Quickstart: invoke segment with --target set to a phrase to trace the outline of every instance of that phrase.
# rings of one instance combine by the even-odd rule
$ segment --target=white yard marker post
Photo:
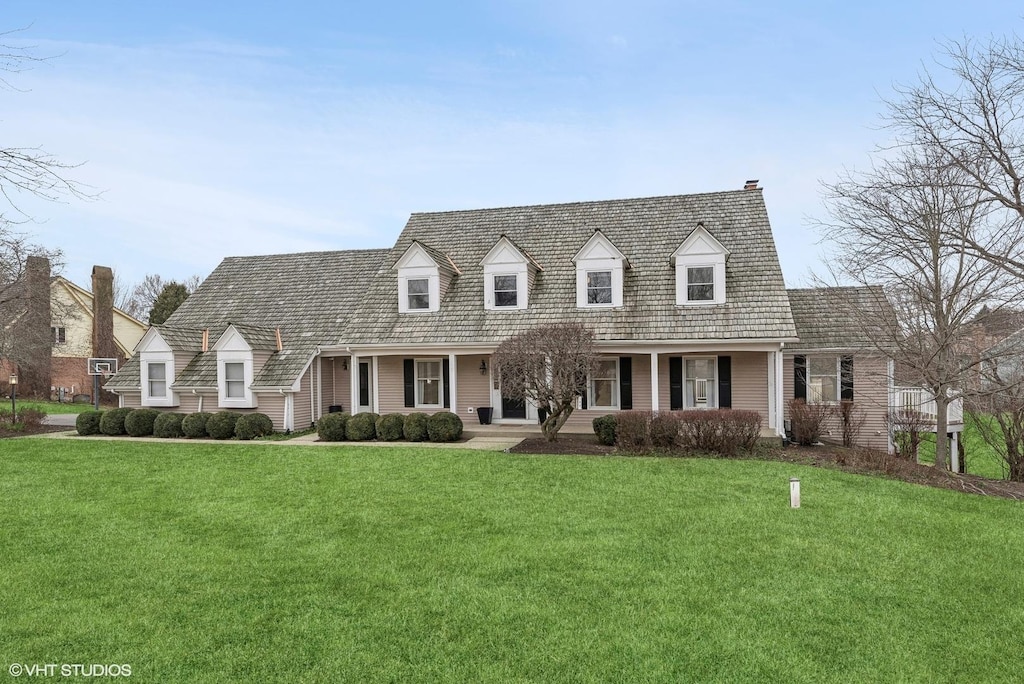
[[[797,478],[790,478],[790,498],[791,508],[800,508],[800,480]]]

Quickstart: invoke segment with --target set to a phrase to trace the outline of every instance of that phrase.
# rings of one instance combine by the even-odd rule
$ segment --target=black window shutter
[[[670,357],[669,362],[670,407],[671,410],[678,410],[683,408],[683,359],[680,357]]]
[[[370,406],[369,383],[369,362],[360,362],[358,374],[359,386],[359,396],[360,406]]]
[[[586,410],[588,406],[587,395],[587,391],[588,390],[584,389],[581,395],[581,410]]]
[[[443,395],[443,406],[450,409],[450,360],[446,358],[442,361],[443,369],[443,385],[442,389]]]
[[[848,401],[853,401],[854,397],[853,374],[853,356],[842,356],[840,361],[841,389],[841,400]]]
[[[731,408],[732,404],[731,381],[731,356],[718,356],[717,368],[718,372],[718,404],[719,408]]]
[[[807,396],[806,379],[806,356],[797,354],[794,358],[794,398],[806,400]]]
[[[414,359],[408,358],[403,360],[404,374],[404,403],[405,407],[415,407],[415,380]]]
[[[632,395],[632,357],[628,356],[624,356],[619,358],[619,370],[620,408],[624,410],[630,410],[633,408]]]

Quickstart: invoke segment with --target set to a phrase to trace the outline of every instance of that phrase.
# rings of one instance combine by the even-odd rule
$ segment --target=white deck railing
[[[891,409],[896,410],[915,411],[927,420],[935,421],[937,417],[937,411],[934,396],[930,390],[918,387],[895,387],[893,401]],[[947,423],[950,425],[963,424],[963,400],[961,396],[951,397],[948,408]]]

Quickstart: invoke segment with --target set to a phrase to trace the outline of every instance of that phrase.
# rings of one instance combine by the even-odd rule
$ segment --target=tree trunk
[[[944,470],[948,470],[949,454],[948,427],[948,409],[949,403],[948,398],[945,393],[945,388],[941,388],[935,395],[936,413],[936,426],[935,467]]]
[[[558,432],[568,419],[573,411],[572,403],[560,406],[555,411],[550,414],[541,426],[542,432],[545,437],[548,441],[556,441]]]

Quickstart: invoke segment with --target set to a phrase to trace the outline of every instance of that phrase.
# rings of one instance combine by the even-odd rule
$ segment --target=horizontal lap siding
[[[456,356],[457,374],[457,408],[463,416],[475,416],[476,408],[490,406],[490,380],[491,364],[490,357],[485,355]],[[487,371],[481,375],[480,368],[481,361],[487,364]]]
[[[404,407],[404,375],[403,360],[408,357],[396,356],[381,356],[377,358],[378,368],[378,389],[379,413],[405,413],[416,412],[416,409]],[[420,412],[434,412],[433,408],[429,410],[424,409]]]
[[[126,393],[121,395],[122,399],[121,404],[126,408],[141,408],[141,391],[136,393]]]
[[[303,375],[300,381],[300,390],[294,394],[294,421],[293,425],[295,430],[304,430],[309,428],[312,422],[311,401],[311,380],[312,366]]]
[[[334,398],[335,385],[334,374],[334,368],[335,364],[333,358],[321,358],[314,362],[319,371],[320,383],[318,395],[317,408],[319,415],[325,415],[328,411],[328,407],[337,403]]]
[[[202,398],[202,411],[211,413],[219,411],[218,404],[218,397],[214,394],[194,394],[188,393],[183,393],[179,395],[179,406],[173,410],[184,413],[191,413],[200,411],[199,404],[200,398]]]
[[[631,355],[632,361],[632,390],[633,410],[651,410],[652,401],[650,377],[651,369],[651,361],[649,353],[644,355]],[[581,428],[590,427],[594,418],[617,413],[616,409],[595,409],[589,408],[585,410],[575,410],[565,425],[575,428]]]
[[[764,425],[768,426],[768,354],[764,352],[744,352],[731,354],[732,360],[732,409],[756,411],[762,415]]]
[[[865,412],[865,421],[858,440],[858,445],[884,450],[888,448],[888,435],[886,421],[888,409],[888,396],[887,359],[874,355],[854,355],[854,406]],[[788,403],[794,398],[794,353],[786,353],[783,360],[783,394],[785,420],[790,418]],[[824,435],[830,441],[841,441],[841,432],[838,419],[827,422],[827,430],[831,430],[831,435]],[[814,352],[808,352],[805,356],[814,356]],[[836,354],[822,354],[830,357]]]
[[[275,431],[284,431],[284,414],[285,400],[284,395],[277,392],[272,393],[258,393],[256,396],[259,407],[257,411],[266,415],[273,421]]]

